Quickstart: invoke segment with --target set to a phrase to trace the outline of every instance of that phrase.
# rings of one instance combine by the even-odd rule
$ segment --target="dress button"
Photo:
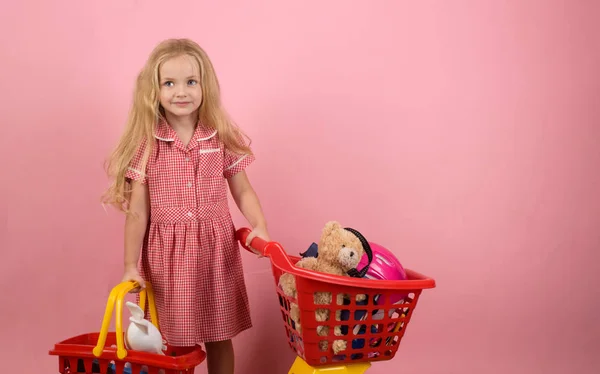
[[[186,214],[190,217],[192,217],[193,213],[191,212],[189,212]]]
[[[192,182],[188,182],[187,186],[190,187],[192,187]]]
[[[191,158],[187,157],[186,156],[185,161],[190,161],[190,159]]]

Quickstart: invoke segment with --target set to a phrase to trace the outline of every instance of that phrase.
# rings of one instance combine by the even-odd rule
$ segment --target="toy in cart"
[[[411,270],[405,269],[391,252],[378,244],[367,241],[360,232],[351,228],[344,228],[337,222],[333,221],[326,224],[319,242],[311,245],[307,251],[297,256],[289,256],[278,242],[266,242],[258,238],[253,239],[249,246],[244,245],[251,229],[245,228],[236,231],[237,238],[245,249],[269,258],[275,283],[288,344],[298,356],[288,374],[347,373],[363,374],[374,361],[382,361],[394,358],[423,290],[435,287],[435,280]]]

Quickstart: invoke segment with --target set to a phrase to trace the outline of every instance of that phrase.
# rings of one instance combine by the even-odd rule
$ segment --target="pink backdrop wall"
[[[3,372],[48,373],[56,371],[56,359],[46,354],[56,340],[99,328],[108,292],[122,274],[122,217],[110,209],[107,214],[97,200],[107,184],[101,164],[123,127],[134,77],[155,42],[167,37],[193,37],[206,48],[215,63],[229,110],[252,136],[258,160],[250,172],[269,219],[272,236],[296,254],[317,237],[325,220],[338,219],[393,249],[406,266],[435,277],[439,288],[425,293],[395,361],[373,365],[370,373],[408,372],[425,374],[476,373],[599,373],[598,263],[599,237],[600,33],[595,24],[600,8],[594,1],[242,1],[149,1],[26,1],[4,5],[0,15],[0,70],[2,113],[0,207],[0,282],[3,299],[0,303],[0,364]],[[257,338],[245,334],[236,340],[239,373],[286,373],[294,357],[286,345],[267,261],[243,254]],[[267,357],[275,357],[278,363],[263,370]]]

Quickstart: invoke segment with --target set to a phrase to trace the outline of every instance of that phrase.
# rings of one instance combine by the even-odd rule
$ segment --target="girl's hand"
[[[131,293],[137,293],[141,291],[141,290],[145,288],[145,283],[143,279],[140,275],[136,267],[130,267],[125,269],[123,277],[121,282],[127,282],[132,281],[136,282],[141,286],[133,289],[129,292]]]
[[[255,227],[247,237],[246,242],[246,246],[247,246],[255,253],[261,258],[264,257],[263,255],[251,247],[250,244],[254,238],[258,237],[259,238],[264,240],[269,243],[270,239],[270,238],[266,228],[262,227]]]

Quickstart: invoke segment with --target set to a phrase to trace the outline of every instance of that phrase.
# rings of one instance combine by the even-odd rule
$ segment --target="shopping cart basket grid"
[[[266,242],[259,238],[254,238],[251,244],[252,248],[270,259],[272,272],[288,344],[293,351],[310,366],[317,367],[334,364],[353,364],[389,360],[394,357],[405,334],[423,290],[435,287],[435,280],[406,268],[407,279],[400,281],[377,280],[347,277],[315,272],[293,266],[301,257],[288,255],[278,242]],[[279,277],[285,273],[292,273],[295,278],[297,294],[295,298],[286,296],[278,285]],[[289,314],[294,303],[299,308],[302,329],[299,332]],[[314,304],[315,295],[318,291],[331,293],[330,303],[323,305]],[[237,231],[237,238],[245,249],[252,251],[245,244],[245,239],[251,230],[244,228]],[[331,348],[335,341],[346,341],[346,349],[335,355]],[[326,321],[318,321],[315,314],[318,309],[328,309],[330,318]],[[338,295],[342,296],[343,303],[338,302]],[[390,301],[401,299],[396,304]],[[334,334],[337,326],[339,335]]]

